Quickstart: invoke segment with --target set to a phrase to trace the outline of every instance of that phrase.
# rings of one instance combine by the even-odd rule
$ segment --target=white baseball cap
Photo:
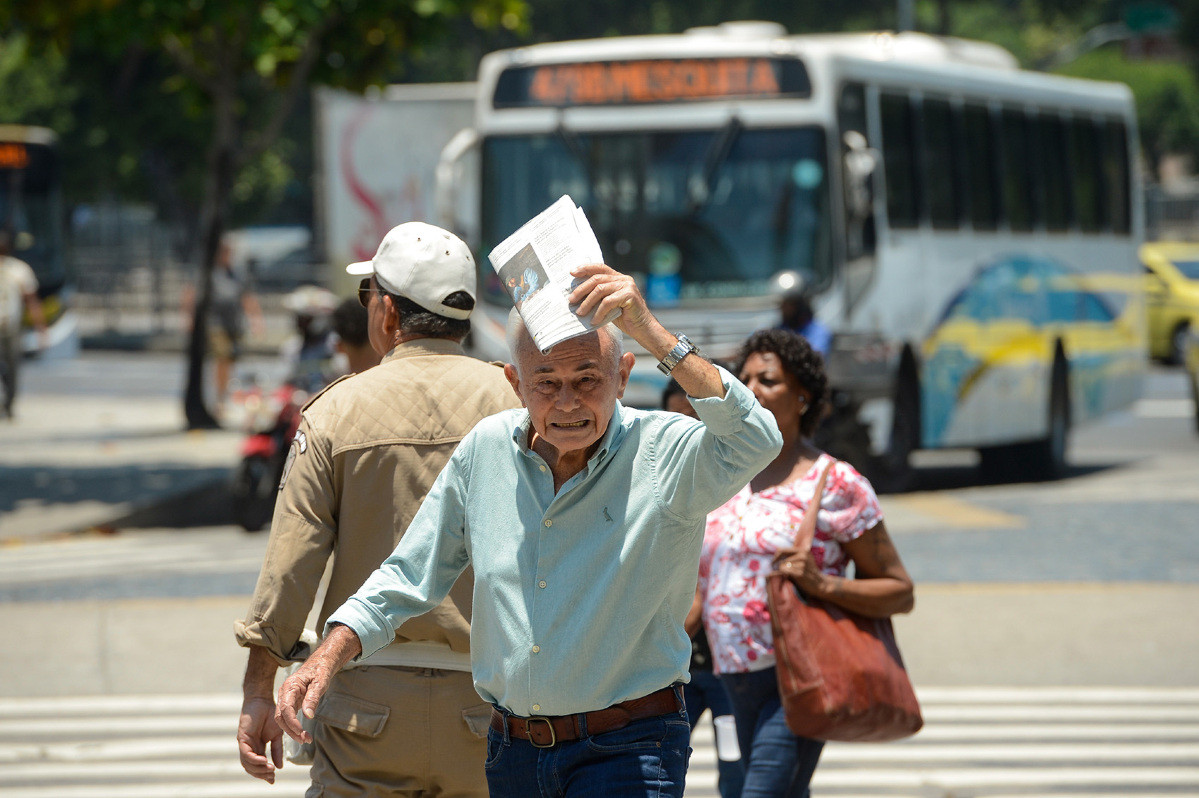
[[[384,238],[372,260],[350,264],[345,271],[352,275],[374,275],[379,286],[386,291],[409,299],[427,310],[449,318],[464,320],[470,318],[471,310],[450,307],[444,304],[445,298],[458,291],[465,291],[473,301],[476,297],[476,268],[470,249],[461,239],[445,230],[423,222],[407,222],[392,228]]]

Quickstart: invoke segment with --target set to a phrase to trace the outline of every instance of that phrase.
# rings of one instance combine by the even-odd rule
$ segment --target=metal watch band
[[[679,333],[675,337],[679,340],[675,345],[658,364],[658,369],[664,374],[669,376],[681,360],[690,353],[698,351],[697,347],[683,334]]]

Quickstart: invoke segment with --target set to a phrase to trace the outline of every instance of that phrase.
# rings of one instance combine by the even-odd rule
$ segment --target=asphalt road
[[[1177,370],[1154,366],[1146,379],[1144,398],[1132,409],[1075,432],[1071,444],[1072,473],[1057,482],[987,484],[972,452],[919,453],[917,487],[912,493],[882,498],[888,525],[910,570],[920,583],[1086,581],[1199,582],[1199,453],[1192,408],[1184,376]],[[76,360],[29,364],[24,373],[23,403],[118,401],[134,407],[173,405],[184,379],[184,358],[164,353],[85,353]],[[219,580],[182,580],[160,584],[148,577],[140,582],[127,573],[115,584],[92,581],[0,591],[0,598],[32,598],[65,589],[72,595],[224,595],[253,577],[234,572]],[[219,494],[202,497],[203,507],[189,507],[170,523],[181,532],[189,526],[221,526]],[[274,385],[283,373],[280,361],[257,357],[239,364],[240,384]],[[134,466],[101,462],[75,476],[85,484],[97,469]],[[34,475],[24,489],[32,490],[47,477]],[[19,467],[9,468],[14,486],[22,475]],[[221,473],[217,465],[205,464],[204,474]],[[178,479],[181,464],[161,479]],[[41,485],[51,501],[56,485]]]

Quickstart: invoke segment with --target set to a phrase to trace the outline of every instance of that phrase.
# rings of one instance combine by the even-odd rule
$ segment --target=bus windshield
[[[563,130],[535,135],[492,136],[484,141],[481,239],[483,254],[565,193],[586,211],[609,265],[636,278],[651,305],[660,306],[773,295],[779,272],[795,272],[808,286],[823,286],[831,278],[831,221],[824,132],[816,127],[746,130],[734,121],[720,130],[689,131],[576,133]],[[485,266],[484,296],[494,304],[508,301],[491,269]]]

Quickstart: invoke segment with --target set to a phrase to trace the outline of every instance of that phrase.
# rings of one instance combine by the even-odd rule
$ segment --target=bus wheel
[[[1034,456],[1032,462],[1035,475],[1040,479],[1054,479],[1063,477],[1067,470],[1067,449],[1071,423],[1068,376],[1065,357],[1059,352],[1054,362],[1051,385],[1049,415],[1049,426],[1046,438],[1033,444]]]
[[[887,451],[877,458],[873,482],[879,491],[889,493],[909,491],[915,483],[915,474],[910,461],[911,453],[920,447],[920,406],[919,387],[915,378],[910,371],[903,370],[897,385],[891,432]]]

